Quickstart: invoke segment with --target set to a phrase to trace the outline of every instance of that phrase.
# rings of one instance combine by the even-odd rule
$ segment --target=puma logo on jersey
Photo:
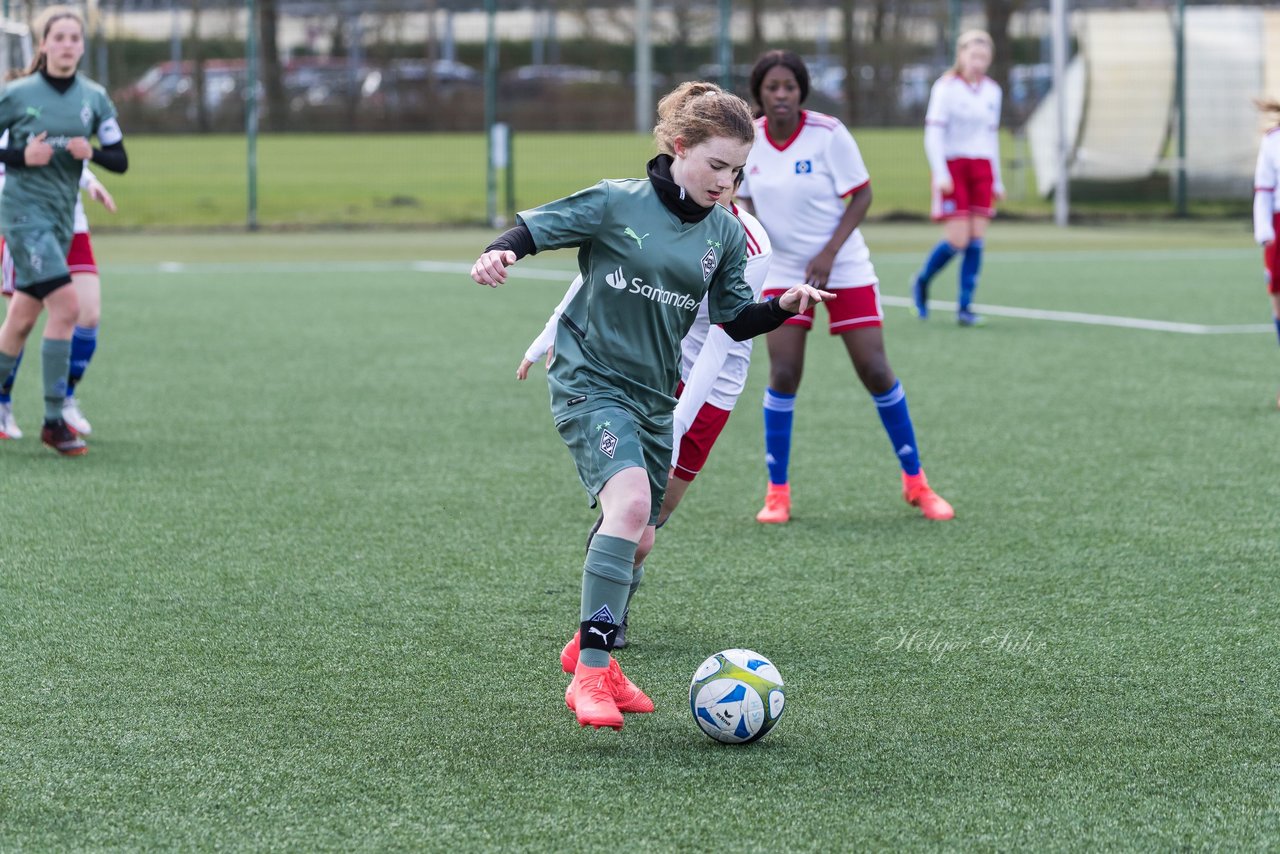
[[[623,234],[633,239],[637,242],[638,248],[643,249],[642,241],[649,236],[649,232],[642,236],[637,235],[635,231],[630,227],[626,227]]]
[[[38,119],[41,117],[42,109],[41,107],[33,106],[28,106],[26,109],[26,115]]]

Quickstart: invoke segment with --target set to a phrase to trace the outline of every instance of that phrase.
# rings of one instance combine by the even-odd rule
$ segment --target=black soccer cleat
[[[78,456],[87,454],[88,448],[83,439],[61,419],[51,422],[47,421],[44,425],[41,432],[41,440],[44,445],[65,456]]]

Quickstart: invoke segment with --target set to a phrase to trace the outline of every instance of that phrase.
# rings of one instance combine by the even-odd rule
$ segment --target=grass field
[[[59,460],[36,443],[39,371],[28,361],[14,397],[28,439],[0,445],[6,524],[0,566],[0,846],[8,850],[158,849],[427,850],[870,850],[1274,849],[1280,845],[1280,631],[1277,445],[1280,357],[1245,224],[1072,230],[1003,224],[992,232],[980,301],[993,305],[1200,324],[1257,326],[1260,332],[1189,334],[998,316],[983,330],[958,330],[944,312],[922,325],[893,303],[886,310],[889,354],[908,391],[930,480],[958,509],[955,523],[926,523],[900,500],[892,451],[837,342],[815,334],[797,412],[793,523],[768,530],[751,521],[764,490],[759,402],[767,369],[761,347],[741,404],[684,505],[658,538],[621,661],[659,707],[616,733],[579,730],[563,704],[556,653],[576,621],[583,538],[593,518],[549,416],[541,378],[517,385],[513,369],[572,273],[568,254],[540,256],[502,290],[479,288],[447,264],[467,264],[489,235],[479,232],[99,237],[107,297],[101,344],[81,397],[95,428],[88,458]],[[775,732],[746,749],[717,745],[698,732],[687,710],[687,680],[706,654],[742,644],[772,657],[788,681],[788,709]],[[872,225],[866,231],[888,297],[906,297],[906,277],[937,236],[932,227]],[[938,298],[952,296],[954,268],[938,282]]]
[[[259,220],[266,226],[290,226],[396,224],[433,225],[483,221],[485,208],[485,139],[476,134],[298,135],[262,136],[259,146]],[[121,205],[117,216],[90,210],[95,229],[243,226],[247,202],[246,141],[238,136],[146,136],[129,138],[131,169],[125,177],[104,177]],[[594,183],[603,175],[622,177],[640,175],[654,150],[651,136],[632,134],[541,134],[515,135],[515,197],[517,209],[540,204]],[[857,138],[872,175],[876,196],[872,216],[899,214],[921,217],[928,215],[928,179],[920,132],[909,129],[859,131]],[[1003,207],[1007,213],[1044,217],[1052,211],[1048,202],[1033,198],[1030,171],[1009,175],[1011,200]],[[1006,160],[1018,156],[1019,146],[1006,138]]]

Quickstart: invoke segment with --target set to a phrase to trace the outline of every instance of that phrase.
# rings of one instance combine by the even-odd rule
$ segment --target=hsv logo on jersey
[[[795,174],[811,174],[813,171],[812,161],[808,159],[803,160],[799,160],[795,162]]]

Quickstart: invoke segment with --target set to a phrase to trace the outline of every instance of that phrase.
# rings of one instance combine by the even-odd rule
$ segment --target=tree
[[[992,37],[994,58],[988,74],[1007,94],[1009,78],[1009,71],[1012,64],[1012,45],[1009,33],[1009,26],[1012,16],[1022,10],[1025,0],[984,0],[984,8],[987,24],[987,31]],[[1001,124],[1008,122],[1011,109],[1010,99],[1006,96],[1003,101]]]
[[[763,20],[765,0],[750,0],[750,8],[751,56],[753,61],[763,53],[765,46]]]
[[[202,43],[200,30],[201,18],[201,0],[191,0],[191,21],[189,53],[193,68],[193,89],[198,130],[207,133],[210,129],[210,118],[208,114],[205,91],[205,79]]]
[[[841,10],[842,49],[845,72],[843,87],[846,109],[845,114],[846,123],[851,126],[857,126],[861,117],[859,84],[860,74],[857,61],[855,31],[855,0],[842,0]]]
[[[265,91],[268,125],[273,130],[284,129],[287,121],[287,108],[278,43],[279,11],[277,0],[258,0],[260,48],[263,87]]]

